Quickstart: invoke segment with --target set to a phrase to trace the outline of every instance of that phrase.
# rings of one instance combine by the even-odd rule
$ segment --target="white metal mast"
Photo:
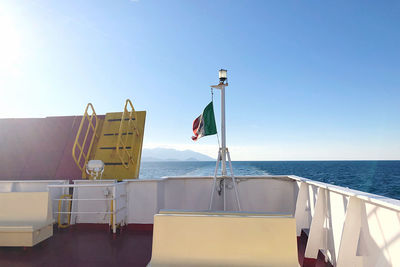
[[[234,176],[233,171],[229,150],[226,146],[226,132],[225,109],[225,89],[228,85],[227,80],[227,70],[221,69],[219,72],[219,77],[220,83],[217,85],[213,85],[210,87],[221,90],[221,135],[222,143],[219,149],[214,176],[213,186],[211,192],[209,209],[211,211],[214,197],[214,193],[217,189],[216,186],[217,182],[217,175],[220,161],[221,163],[221,177],[218,177],[220,179],[222,179],[222,183],[223,203],[224,210],[226,210],[226,178],[232,179],[232,181],[235,192],[237,207],[239,211],[241,210],[239,197],[236,180]],[[230,171],[231,175],[228,177],[226,167],[226,157],[228,157]]]
[[[226,176],[227,175],[226,168],[226,135],[225,108],[225,87],[229,85],[228,84],[227,81],[225,84],[226,77],[226,69],[225,72],[225,76],[224,78],[225,80],[221,80],[221,74],[224,70],[221,69],[219,72],[220,73],[220,77],[221,83],[220,81],[219,87],[221,91],[221,136],[222,140],[221,141],[222,145],[221,150],[222,148],[222,176]]]

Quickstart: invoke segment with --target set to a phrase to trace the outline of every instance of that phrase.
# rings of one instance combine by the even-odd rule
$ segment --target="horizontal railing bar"
[[[92,211],[94,212],[89,212],[83,211],[85,212],[79,211],[75,211],[73,212],[54,212],[52,213],[61,214],[115,214],[115,212],[98,212]]]
[[[71,198],[65,199],[53,199],[53,201],[76,201],[74,200],[81,201],[89,201],[93,200],[94,201],[109,200],[115,200],[120,198],[119,196],[118,198],[114,198],[98,199],[69,199]]]
[[[306,178],[300,177],[293,175],[286,176],[295,181],[303,182],[310,185],[325,189],[329,191],[337,193],[342,195],[351,197],[353,196],[357,198],[366,202],[381,206],[385,208],[397,211],[400,211],[400,202],[399,200],[377,195],[370,193],[344,187],[340,186],[312,180]]]
[[[63,212],[54,212],[52,213],[61,214],[111,214],[115,215],[121,211],[122,210],[127,208],[125,207],[123,207],[115,211],[111,212],[107,212],[93,211],[79,211]]]
[[[68,185],[48,185],[48,187],[55,188],[60,188],[77,187],[113,187],[117,184],[79,184],[81,185],[74,184],[70,184]]]
[[[49,183],[64,182],[68,182],[68,180],[1,180],[0,183],[11,183],[9,182],[16,183]]]

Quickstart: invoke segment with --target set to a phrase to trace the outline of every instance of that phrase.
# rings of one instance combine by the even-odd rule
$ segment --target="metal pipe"
[[[227,155],[228,157],[230,170],[233,184],[235,192],[237,205],[239,211],[241,211],[241,207],[239,198],[239,194],[238,192],[236,180],[233,172],[233,168],[232,166],[230,154],[228,149],[227,151]]]
[[[227,175],[226,166],[226,130],[225,111],[225,85],[222,81],[220,85],[221,91],[221,127],[222,155],[222,176],[226,176]]]
[[[53,188],[57,188],[74,187],[112,187],[116,185],[117,184],[72,184],[70,185],[48,185],[48,187]]]
[[[223,197],[224,211],[226,211],[226,189],[225,178],[221,178],[223,179],[223,195],[224,195]]]
[[[93,200],[94,201],[109,200],[116,200],[116,198],[107,198],[103,199],[52,199],[55,201],[78,201],[82,200],[85,201],[89,201]]]
[[[85,211],[81,212],[76,211],[72,212],[54,212],[52,213],[61,214],[73,214],[71,213],[76,214],[111,214],[114,212],[100,212],[92,211],[94,212]]]
[[[116,209],[116,204],[115,202],[117,201],[111,200],[111,205],[112,213],[111,215],[112,219],[112,223],[113,233],[116,234],[116,216],[115,218],[116,212],[115,213]],[[116,196],[116,187],[114,187],[113,190],[113,198],[117,197]]]

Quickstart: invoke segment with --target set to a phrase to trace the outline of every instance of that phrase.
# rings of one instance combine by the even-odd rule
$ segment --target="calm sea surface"
[[[277,175],[287,175],[291,174],[315,180],[363,191],[398,199],[400,199],[400,161],[263,161],[251,161],[243,162],[237,161],[233,163],[234,174],[239,176],[250,175],[264,175],[268,174]],[[140,179],[151,179],[160,178],[164,176],[212,176],[215,168],[215,162],[141,162]]]

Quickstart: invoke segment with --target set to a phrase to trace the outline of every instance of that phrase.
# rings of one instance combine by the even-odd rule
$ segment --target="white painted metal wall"
[[[170,178],[150,180],[126,180],[127,184],[128,206],[128,223],[152,224],[154,216],[161,209],[177,209],[200,210],[207,210],[209,203],[209,196],[212,184],[212,178],[208,177],[190,177],[184,178],[181,177],[177,178]],[[217,199],[222,197],[216,194],[215,198],[216,202],[220,202],[215,205],[216,209],[222,209],[222,201]]]
[[[161,209],[208,210],[209,203],[209,199],[213,182],[212,177],[169,177],[155,180],[127,180],[128,208],[128,223],[136,223],[149,224],[153,223],[153,216]],[[238,177],[240,180],[238,187],[243,210],[257,212],[286,213],[294,214],[298,188],[293,180],[286,177],[274,177]],[[227,189],[227,204],[228,210],[236,210],[236,204],[233,189]],[[214,193],[214,201],[213,210],[223,210],[223,193],[220,195]]]
[[[209,178],[201,177],[197,178],[193,177],[182,177],[177,178],[166,178],[164,181],[163,199],[162,197],[160,203],[163,209],[171,209],[194,210],[208,210],[211,190],[212,184],[212,179],[208,177]],[[215,202],[214,209],[222,210],[221,196],[214,194]]]
[[[276,176],[244,177],[240,176],[236,178],[239,181],[238,186],[239,197],[240,199],[242,211],[257,212],[294,214],[295,210],[298,190],[298,188],[294,181],[286,176]],[[235,198],[235,193],[228,182],[227,199],[227,206],[228,210],[237,210],[237,206]]]
[[[163,190],[163,180],[133,180],[128,182],[127,181],[126,191],[127,189],[128,213],[128,223],[132,223],[145,224],[153,223],[153,216],[158,212],[161,207],[160,201]]]
[[[115,211],[115,216],[113,220],[115,221],[113,227],[117,224],[124,225],[127,223],[128,215],[128,205],[127,186],[127,182],[120,182],[115,184],[113,194],[115,199],[113,203],[114,207],[113,208],[114,213]]]
[[[73,199],[95,199],[93,200],[81,200],[73,201],[72,204],[71,224],[80,223],[98,223],[109,224],[111,220],[109,212],[111,212],[111,208],[113,191],[113,186],[109,186],[107,187],[74,187],[73,194]],[[111,185],[116,183],[116,180],[74,180],[74,185],[82,185],[109,184]],[[93,212],[100,212],[96,214]]]

